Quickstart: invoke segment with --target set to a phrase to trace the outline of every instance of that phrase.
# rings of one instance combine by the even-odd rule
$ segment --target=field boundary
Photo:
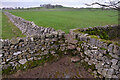
[[[98,27],[92,28],[72,29],[71,29],[69,34],[65,34],[65,32],[59,30],[57,31],[53,30],[55,29],[49,28],[41,28],[43,27],[38,28],[30,22],[26,21],[23,19],[19,17],[16,18],[15,16],[10,14],[6,12],[5,14],[7,14],[14,22],[17,26],[21,23],[25,23],[24,27],[23,25],[19,26],[19,28],[28,36],[23,38],[16,38],[9,40],[2,40],[1,38],[0,43],[1,41],[3,45],[1,49],[0,50],[2,50],[2,54],[0,54],[2,59],[3,71],[4,74],[11,74],[19,70],[25,70],[30,69],[37,66],[41,65],[41,63],[44,63],[58,57],[66,55],[71,54],[74,56],[79,56],[81,64],[96,77],[103,78],[120,78],[119,76],[120,74],[120,64],[119,66],[120,61],[119,59],[120,53],[119,55],[120,48],[119,44],[113,42],[108,40],[105,40],[97,37],[100,37],[100,34],[95,35],[94,32],[92,32],[93,36],[88,34],[89,33],[91,33],[88,31],[96,31],[96,29],[98,29],[97,31],[102,30],[100,31],[101,33],[103,29],[103,32],[107,35],[108,35],[106,31],[109,31],[109,27],[110,29],[115,29],[119,27],[119,25],[110,26],[99,28]],[[26,27],[27,25],[27,28],[31,28],[26,31],[22,30],[23,29],[27,30]],[[52,30],[49,31],[49,29],[52,29]],[[34,30],[31,32],[32,29]],[[106,35],[105,37],[102,38],[106,38]],[[73,60],[74,61],[77,59]],[[40,34],[39,32],[40,30]]]
[[[40,27],[34,24],[36,23],[28,21],[27,21],[20,17],[15,16],[8,12],[4,12],[5,15],[9,17],[10,21],[22,31],[22,33],[28,36],[35,35],[39,35],[43,34],[50,33],[53,31],[56,31],[52,28],[48,28]]]

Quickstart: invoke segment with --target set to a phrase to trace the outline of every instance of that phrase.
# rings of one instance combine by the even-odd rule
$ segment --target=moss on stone
[[[101,39],[97,37],[99,36],[93,35],[88,35],[92,38],[99,39]]]
[[[93,30],[89,28],[88,30],[84,31],[81,32],[80,29],[77,29],[72,32],[81,33],[86,33],[84,34],[88,33],[90,35],[95,35],[100,36],[101,39],[109,40],[109,38],[108,34],[109,30],[104,30],[100,29],[102,30],[98,29]],[[94,38],[96,38],[95,36]],[[97,37],[97,39],[98,39],[98,38]]]
[[[114,42],[115,45],[120,46],[120,44],[118,42]]]
[[[100,36],[101,39],[105,39],[108,40],[109,38],[108,33],[109,32],[105,30],[101,30],[97,29],[98,30],[90,30],[84,31],[84,33],[88,33],[90,35],[96,35]]]
[[[75,56],[75,54],[73,54],[75,50],[71,50],[70,49],[66,50],[67,53],[73,55],[71,56]]]
[[[83,44],[83,41],[79,41],[78,43],[78,47],[81,48],[82,48],[81,44]]]
[[[81,63],[84,67],[87,71],[89,68],[89,66],[87,62],[81,62]]]
[[[113,42],[108,40],[107,42],[107,46],[109,46],[111,44],[113,44],[111,43]]]
[[[57,53],[60,57],[64,55],[64,51],[58,50]]]
[[[40,59],[42,60],[37,60],[29,61],[23,66],[26,66],[26,69],[31,69],[35,67],[39,66],[46,61],[43,60],[45,59]]]
[[[90,65],[89,64],[89,68],[93,71],[96,69],[94,64]]]
[[[107,50],[105,55],[104,53],[104,56],[106,56],[111,59],[113,58],[109,53]]]
[[[22,64],[24,65],[20,64],[15,67],[17,68],[13,70],[13,68],[14,67],[10,66],[6,69],[5,69],[1,72],[4,74],[12,74],[18,71],[19,70],[24,70],[31,69],[38,66],[42,65],[47,62],[52,62],[52,61],[57,59],[57,57],[52,54],[49,53],[49,54],[41,56],[40,55],[41,59],[42,60],[32,60],[28,61],[24,64]],[[65,52],[58,50],[57,53],[59,57],[65,55],[63,53]]]
[[[75,29],[77,30],[73,30],[73,32],[78,33],[80,33],[80,29]]]
[[[91,69],[92,71],[96,70],[95,65],[94,64],[90,65],[86,62],[80,62],[84,67],[87,71],[88,70]]]
[[[106,48],[102,48],[102,47],[99,49],[104,50],[108,50]]]
[[[13,69],[12,71],[13,67],[12,66],[8,66],[8,68],[7,69],[3,69],[2,72],[2,74],[9,74],[13,73]]]

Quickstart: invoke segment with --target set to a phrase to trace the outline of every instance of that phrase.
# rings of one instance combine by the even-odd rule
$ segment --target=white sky
[[[69,7],[89,7],[85,5],[86,3],[89,4],[94,2],[99,1],[102,3],[102,2],[106,2],[110,0],[1,0],[3,1],[0,0],[0,7],[34,7],[32,6],[37,7],[41,4],[58,4]],[[100,7],[97,5],[93,6],[91,7]]]

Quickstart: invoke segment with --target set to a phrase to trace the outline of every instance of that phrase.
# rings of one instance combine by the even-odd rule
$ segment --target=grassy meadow
[[[2,11],[0,9],[0,38],[2,38]]]
[[[2,13],[2,38],[5,39],[9,39],[19,37],[24,37],[26,35],[23,35],[21,31],[11,22],[9,20],[7,16]]]
[[[47,10],[43,9],[44,10],[40,9],[42,10],[13,10],[8,12],[10,12],[14,15],[21,17],[27,20],[35,22],[36,25],[46,27],[52,27],[56,29],[56,30],[60,30],[58,29],[65,31],[67,33],[68,33],[70,29],[87,27],[102,26],[107,25],[118,24],[118,12],[113,10],[97,10],[81,9],[70,9],[66,10],[68,9],[61,10],[63,9],[58,10],[60,9],[51,9]]]

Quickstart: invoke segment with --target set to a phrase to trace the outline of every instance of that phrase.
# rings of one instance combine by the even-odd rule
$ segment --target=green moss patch
[[[28,70],[28,69],[31,69],[37,67],[37,66],[42,66],[43,64],[47,62],[52,62],[58,59],[58,57],[62,57],[64,52],[59,50],[58,50],[56,55],[58,55],[58,56],[55,56],[53,54],[50,53],[46,55],[43,56],[39,56],[40,57],[42,58],[40,60],[31,60],[26,62],[25,64],[22,65],[22,64],[17,65],[16,67],[9,66],[7,69],[4,69],[2,71],[2,73],[7,75],[7,74],[12,74],[18,71],[18,70]],[[37,57],[38,57],[38,56]],[[14,69],[13,69],[14,68]]]
[[[90,65],[89,66],[87,62],[81,62],[81,63],[87,71],[89,69],[93,70],[91,71],[96,70],[95,65],[94,64]]]
[[[93,30],[89,28],[89,29],[85,31],[81,31],[84,33],[88,33],[90,35],[94,35],[98,36],[102,39],[109,40],[109,38],[108,34],[109,30],[110,30],[112,29],[105,30],[101,29],[97,29],[97,28]]]
[[[105,55],[104,53],[104,56],[106,56],[111,59],[113,58],[109,53],[107,50]]]
[[[2,74],[11,74],[15,71],[13,71],[13,67],[11,66],[10,66],[6,69],[3,69],[2,72]]]

